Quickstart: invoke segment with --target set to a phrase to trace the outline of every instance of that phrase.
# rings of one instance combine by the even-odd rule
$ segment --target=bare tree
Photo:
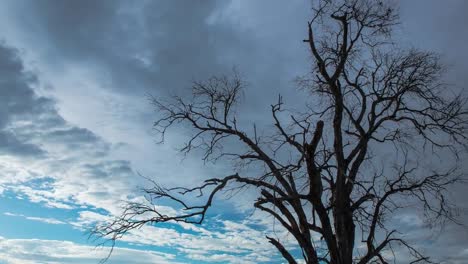
[[[407,206],[418,206],[432,222],[456,221],[456,209],[446,196],[447,187],[462,180],[462,175],[457,167],[458,152],[466,142],[467,112],[463,107],[466,101],[463,97],[453,94],[448,86],[442,83],[443,68],[436,53],[400,48],[392,41],[392,29],[398,22],[397,13],[392,3],[372,0],[332,1],[316,2],[313,18],[308,24],[307,44],[314,62],[311,74],[299,80],[299,84],[307,90],[311,103],[301,114],[286,111],[281,97],[271,108],[273,129],[265,130],[260,137],[256,125],[251,133],[241,128],[236,109],[242,94],[243,84],[239,77],[215,77],[193,85],[193,100],[176,97],[166,102],[153,98],[153,102],[162,116],[153,126],[163,137],[169,129],[177,125],[191,127],[193,133],[181,151],[187,153],[195,149],[202,150],[205,160],[230,159],[241,165],[252,165],[261,168],[255,176],[243,175],[240,171],[231,175],[206,180],[200,186],[165,188],[157,184],[144,190],[148,199],[147,203],[129,203],[122,215],[113,221],[95,229],[94,234],[115,241],[130,231],[144,225],[171,221],[201,224],[216,195],[231,186],[239,186],[257,191],[258,197],[252,206],[271,216],[294,237],[306,263],[348,264],[353,263],[387,263],[390,259],[384,252],[392,252],[395,246],[406,248],[414,263],[431,261],[401,236],[397,230],[387,228],[387,215]],[[162,199],[168,199],[182,207],[178,215],[166,215],[155,209],[154,204]],[[277,238],[267,236],[268,240],[289,263],[297,263],[295,258]],[[453,161],[437,166],[418,166],[419,162],[434,160],[438,155],[453,155]],[[202,204],[193,204],[183,197],[195,194],[206,198]],[[227,142],[233,139],[240,140],[243,149],[235,148]],[[322,240],[315,244],[312,237],[318,233]],[[356,250],[356,243],[363,243],[363,251]],[[317,245],[325,248],[325,253],[318,250]]]

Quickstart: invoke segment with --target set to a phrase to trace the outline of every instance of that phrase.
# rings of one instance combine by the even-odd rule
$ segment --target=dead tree
[[[205,160],[226,158],[242,165],[258,165],[257,175],[245,175],[238,171],[229,175],[206,180],[200,186],[165,188],[157,184],[144,190],[148,203],[129,203],[122,215],[112,222],[95,228],[95,234],[115,241],[128,232],[144,225],[171,221],[202,224],[215,196],[230,186],[239,186],[259,192],[253,207],[271,216],[293,236],[302,252],[302,256],[293,256],[277,238],[268,236],[268,240],[290,264],[302,257],[308,263],[352,264],[385,263],[389,261],[384,252],[392,252],[396,246],[404,247],[412,258],[411,263],[430,262],[429,258],[425,256],[394,230],[386,228],[386,215],[409,205],[418,206],[430,221],[456,221],[453,207],[445,193],[447,187],[462,180],[462,175],[453,161],[436,167],[418,166],[418,162],[428,161],[438,155],[453,155],[456,162],[458,150],[466,143],[467,112],[464,108],[466,101],[462,96],[452,94],[450,88],[442,83],[443,68],[437,55],[431,52],[399,48],[392,40],[392,29],[398,22],[397,11],[388,2],[370,0],[336,1],[318,1],[314,9],[314,15],[307,27],[307,38],[303,41],[309,47],[313,63],[311,74],[299,81],[310,96],[310,103],[300,114],[286,111],[281,97],[271,108],[272,128],[259,135],[258,128],[241,129],[242,116],[237,116],[236,107],[242,94],[243,84],[239,77],[215,77],[203,82],[194,83],[191,100],[177,97],[167,101],[152,98],[161,118],[153,125],[163,137],[169,129],[177,125],[191,127],[193,133],[181,151],[187,153],[196,149],[203,152]],[[153,205],[164,198],[177,203],[182,213],[175,215],[166,215],[158,211]],[[193,204],[183,197],[195,194],[206,198],[202,204]],[[356,242],[363,243],[364,253],[356,249]],[[229,140],[240,142],[243,149],[233,146]],[[313,242],[313,234],[318,234],[322,240]],[[317,244],[326,249],[325,253],[316,249]],[[290,120],[284,123],[286,113]]]

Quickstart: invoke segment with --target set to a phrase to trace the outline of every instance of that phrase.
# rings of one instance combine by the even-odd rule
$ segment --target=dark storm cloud
[[[23,156],[42,156],[45,152],[39,147],[33,144],[28,143],[18,139],[14,132],[8,130],[8,126],[10,122],[14,117],[19,116],[30,115],[36,111],[43,108],[47,108],[50,101],[43,98],[37,98],[29,86],[35,79],[25,73],[21,62],[15,50],[0,44],[0,97],[2,102],[0,105],[0,154],[9,154]]]
[[[30,85],[35,81],[33,77],[24,72],[24,69],[22,63],[19,58],[16,50],[6,47],[2,44],[0,44],[0,83],[2,87],[1,92],[2,103],[0,106],[0,127],[4,127],[11,118],[12,115],[22,115],[29,114],[43,108],[47,108],[51,101],[41,98],[37,98],[32,90],[31,91]]]
[[[466,72],[468,68],[468,52],[466,49],[466,43],[468,43],[468,16],[465,14],[468,9],[468,1],[458,0],[451,1],[421,0],[415,0],[411,1],[401,1],[402,21],[402,26],[403,32],[409,43],[417,47],[428,50],[434,51],[440,54],[442,61],[447,65],[447,82],[468,94],[466,87],[468,83],[468,76]]]
[[[89,130],[87,129],[75,127],[71,127],[63,129],[58,129],[46,134],[49,141],[60,143],[66,143],[70,149],[77,147],[83,147],[83,144],[96,146],[94,145],[101,143],[102,139]]]
[[[449,1],[425,0],[413,0],[411,1],[401,1],[401,17],[402,23],[401,28],[406,41],[415,47],[439,53],[443,62],[447,65],[446,81],[454,91],[468,95],[467,85],[468,81],[468,51],[465,46],[468,41],[468,17],[465,13],[468,9],[468,1],[459,0]],[[468,243],[468,231],[466,227],[448,222],[441,232],[432,233],[431,241],[429,245],[420,242],[428,253],[444,263],[452,263],[459,264],[466,263]],[[449,195],[460,209],[459,221],[464,224],[468,223],[468,208],[466,204],[466,183],[452,188]],[[466,163],[462,164],[465,175],[468,171],[468,167]],[[466,159],[468,153],[464,152],[461,159]],[[426,233],[428,229],[419,231]]]
[[[295,76],[308,72],[300,65],[305,61],[301,41],[305,34],[307,14],[307,9],[295,9],[299,2],[294,2],[290,8],[285,8],[275,1],[249,4],[246,10],[265,14],[265,16],[249,18],[244,21],[230,21],[223,12],[239,12],[239,10],[230,10],[230,1],[47,1],[11,3],[11,11],[17,13],[17,22],[26,33],[35,35],[35,45],[44,50],[48,63],[60,67],[69,63],[79,63],[87,67],[91,67],[111,81],[102,86],[123,93],[132,93],[143,96],[148,92],[158,95],[166,95],[170,93],[183,93],[192,80],[205,79],[213,75],[231,73],[233,66],[239,70],[251,86],[247,92],[247,97],[252,98],[247,107],[254,108],[264,104],[266,109],[280,91],[294,97],[296,92],[291,93],[291,81]],[[292,27],[284,22],[285,18],[300,24]],[[283,37],[268,33],[270,31],[289,34]],[[282,8],[288,16],[277,15]]]
[[[116,41],[119,39],[110,39],[115,30],[112,25],[116,23],[118,1],[84,1],[45,1],[41,2],[33,1],[14,1],[8,2],[7,9],[15,14],[15,23],[21,27],[20,30],[23,30],[31,35],[31,39],[35,39],[37,46],[43,45],[47,47],[48,57],[50,63],[61,63],[64,57],[77,60],[88,61],[96,60],[97,56],[102,57],[111,52],[113,47],[105,40],[112,41]]]
[[[25,143],[21,141],[13,134],[11,132],[1,131],[0,134],[0,155],[5,154],[11,154],[16,156],[35,157],[39,157],[44,155],[46,153],[41,148],[33,144]]]
[[[116,160],[114,161],[108,161],[97,164],[87,164],[83,166],[83,170],[89,175],[90,175],[94,178],[106,178],[120,176],[125,176],[129,175],[133,173],[132,171],[130,162],[123,160]]]
[[[26,31],[33,24],[35,29],[31,33],[36,34],[36,38],[43,41],[37,45],[45,45],[51,62],[59,64],[68,62],[83,63],[111,74],[112,83],[111,88],[125,92],[137,92],[143,95],[147,88],[169,89],[182,86],[181,80],[187,81],[192,76],[214,74],[222,65],[217,60],[218,54],[240,46],[239,37],[225,28],[207,25],[206,20],[210,13],[221,3],[213,1],[189,1],[182,3],[155,1],[146,2],[92,1],[46,1],[42,2],[28,2],[28,8],[17,3],[12,6],[16,12],[27,12],[19,22]]]
[[[58,114],[54,101],[48,98],[37,95],[33,89],[37,82],[36,78],[30,73],[25,70],[18,51],[2,44],[0,46],[0,97],[2,102],[0,105],[0,155],[8,155],[26,157],[46,157],[47,151],[43,150],[38,142],[52,142],[66,146],[70,149],[80,147],[80,148],[87,147],[97,153],[102,153],[108,149],[108,145],[93,133],[86,129],[75,127],[70,125]]]

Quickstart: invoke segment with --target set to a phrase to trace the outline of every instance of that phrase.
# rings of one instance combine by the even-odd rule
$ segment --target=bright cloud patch
[[[66,241],[30,239],[8,239],[0,237],[0,263],[13,264],[34,264],[38,263],[51,264],[79,264],[98,263],[107,256],[110,248],[98,248],[91,246],[81,245]],[[173,264],[180,263],[175,260],[175,255],[161,253],[145,250],[139,250],[124,248],[115,248],[113,253],[114,257],[106,263],[113,264],[140,263],[143,264]]]
[[[5,212],[4,215],[14,217],[20,217],[24,218],[28,220],[41,222],[49,224],[66,224],[65,222],[52,218],[35,217],[31,216],[27,216],[20,214],[16,214],[8,212]]]

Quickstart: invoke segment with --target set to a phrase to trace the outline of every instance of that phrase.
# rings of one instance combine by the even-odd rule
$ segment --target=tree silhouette
[[[440,224],[447,220],[456,222],[456,209],[446,196],[447,187],[462,180],[462,174],[457,167],[458,152],[466,142],[467,112],[464,108],[465,98],[455,94],[442,81],[443,68],[437,55],[431,52],[401,48],[392,41],[392,29],[398,22],[397,12],[389,2],[365,0],[333,1],[316,2],[304,42],[309,48],[314,63],[310,75],[297,81],[306,90],[311,102],[302,113],[286,111],[281,97],[271,107],[272,129],[267,129],[260,136],[255,125],[252,134],[242,129],[236,111],[244,86],[239,76],[217,77],[193,84],[191,100],[178,97],[165,101],[156,98],[151,99],[162,117],[153,124],[163,139],[168,130],[177,125],[191,127],[193,133],[181,151],[187,154],[195,149],[202,150],[204,160],[230,159],[240,166],[256,166],[259,175],[247,176],[239,172],[230,175],[206,180],[200,186],[167,188],[157,184],[144,190],[148,200],[144,203],[128,203],[123,214],[108,223],[96,227],[93,234],[115,241],[130,231],[144,225],[170,221],[201,224],[216,195],[232,186],[254,189],[259,194],[253,207],[271,216],[294,237],[306,263],[348,264],[353,263],[385,263],[399,256],[383,253],[393,251],[396,246],[406,248],[413,263],[432,262],[401,236],[397,230],[387,228],[388,215],[408,206],[421,208],[429,222]],[[159,212],[154,206],[159,200],[169,199],[183,209],[180,214],[168,215]],[[297,263],[296,259],[277,238],[266,236],[268,240],[289,263]],[[202,204],[192,204],[193,200],[185,198],[194,194],[206,198]],[[437,160],[438,155],[443,156],[442,161],[451,160],[439,166],[428,166],[424,164]],[[243,148],[227,143],[233,139],[239,140]],[[321,237],[320,241],[312,241],[315,235]],[[364,245],[357,251],[356,242]]]

